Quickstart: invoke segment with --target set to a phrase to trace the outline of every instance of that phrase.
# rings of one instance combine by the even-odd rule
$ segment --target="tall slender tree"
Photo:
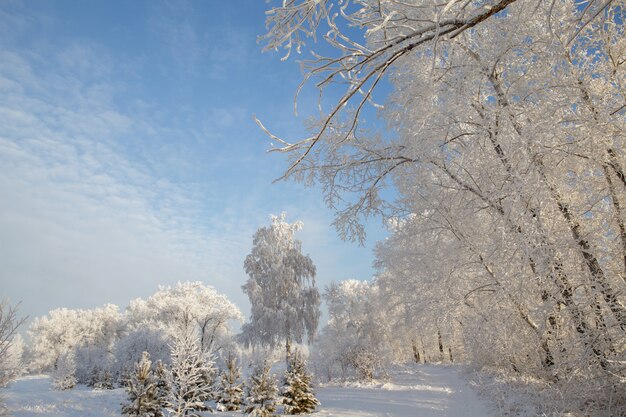
[[[285,212],[278,216],[271,216],[272,224],[268,227],[262,227],[254,234],[252,252],[245,258],[244,267],[249,279],[242,288],[249,298],[252,308],[250,322],[244,325],[242,333],[246,343],[274,346],[282,340],[285,344],[287,364],[289,360],[292,342],[301,343],[305,337],[311,342],[316,332],[320,315],[320,296],[315,284],[316,269],[310,257],[301,253],[301,242],[294,238],[294,233],[302,228],[301,221],[290,224],[285,221]]]

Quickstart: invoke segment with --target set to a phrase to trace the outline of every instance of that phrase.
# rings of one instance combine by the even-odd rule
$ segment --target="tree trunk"
[[[412,339],[412,345],[413,357],[416,363],[421,363],[420,354],[418,349],[417,344],[415,339]]]
[[[440,360],[443,361],[444,355],[444,347],[443,347],[441,331],[440,331],[439,327],[437,328],[438,342],[440,354]]]
[[[287,369],[289,369],[291,360],[291,344],[290,337],[286,337],[285,343],[286,353],[286,361]]]

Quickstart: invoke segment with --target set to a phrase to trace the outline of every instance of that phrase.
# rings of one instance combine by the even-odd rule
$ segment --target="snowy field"
[[[408,368],[399,368],[394,371],[389,382],[366,386],[362,385],[330,385],[317,388],[317,395],[323,405],[314,414],[321,417],[375,417],[483,417],[492,415],[486,406],[469,387],[460,374],[460,368],[453,366],[422,365]],[[62,392],[53,390],[50,385],[50,379],[46,376],[22,377],[2,393],[9,410],[9,415],[16,417],[45,416],[66,417],[91,417],[120,416],[120,403],[127,398],[123,389],[107,391],[92,390],[84,386],[79,386],[73,390]],[[223,416],[241,416],[240,412],[212,414]]]

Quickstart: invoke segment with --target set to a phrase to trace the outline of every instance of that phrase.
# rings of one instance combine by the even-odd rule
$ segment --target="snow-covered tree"
[[[108,368],[104,368],[99,372],[97,377],[94,381],[93,387],[97,389],[109,390],[114,388],[113,383],[113,376],[111,372]]]
[[[254,371],[245,385],[246,389],[246,405],[243,414],[254,417],[269,417],[274,416],[278,402],[278,388],[276,378],[270,374],[270,366],[266,363],[262,366],[255,367]]]
[[[75,375],[76,369],[75,359],[73,351],[69,351],[60,356],[57,362],[57,368],[53,374],[53,385],[56,390],[68,390],[74,388],[77,382]]]
[[[61,355],[69,350],[73,350],[82,348],[105,351],[111,351],[123,332],[123,319],[117,306],[108,304],[102,307],[90,310],[60,308],[51,311],[44,317],[35,318],[29,327],[31,364],[33,368],[45,371],[56,369],[58,359]],[[78,363],[80,376],[86,375],[88,379],[94,363]],[[88,355],[84,358],[102,359],[99,355]],[[83,358],[81,354],[76,359]]]
[[[306,80],[315,79],[319,88],[338,100],[321,100],[322,113],[309,138],[288,142],[272,136],[276,151],[288,154],[290,165],[284,176],[323,187],[328,205],[337,210],[336,225],[342,238],[364,240],[363,220],[377,214],[396,224],[378,252],[382,292],[393,297],[393,321],[405,330],[404,349],[444,360],[454,350],[478,367],[496,367],[505,372],[530,374],[562,388],[570,403],[614,413],[616,402],[626,403],[622,381],[626,325],[625,289],[626,254],[626,175],[624,86],[626,74],[623,4],[612,2],[539,1],[532,7],[518,0],[496,0],[476,3],[460,2],[338,1],[292,0],[268,11],[267,49],[301,50],[306,37],[322,32],[333,52],[303,63]],[[377,113],[388,125],[366,124]],[[382,192],[393,185],[396,192]]]
[[[207,402],[214,398],[213,386],[216,372],[213,360],[209,352],[201,350],[199,341],[192,333],[185,333],[176,337],[171,352],[171,368],[168,374],[169,378],[170,393],[167,402],[167,408],[174,417],[195,417],[199,416],[198,412],[211,410]]]
[[[171,351],[168,345],[169,340],[164,330],[147,326],[129,332],[122,337],[115,346],[113,352],[115,358],[115,362],[113,366],[113,375],[120,380],[127,378],[134,368],[134,364],[141,360],[142,352],[148,352],[153,361],[162,361],[169,364]]]
[[[389,318],[386,313],[390,308],[386,301],[380,302],[378,285],[362,281],[351,279],[336,283],[331,283],[326,289],[324,296],[329,312],[329,323],[323,328],[313,348],[313,359],[315,367],[326,379],[354,377],[361,379],[370,380],[375,376],[384,376],[384,365],[392,361],[392,349],[388,326]]]
[[[284,340],[288,361],[292,342],[302,343],[304,336],[311,342],[316,332],[320,315],[320,296],[315,284],[316,269],[310,257],[301,253],[301,242],[294,238],[294,233],[302,228],[301,221],[290,224],[285,221],[285,212],[279,216],[271,216],[272,224],[268,227],[262,227],[254,234],[252,252],[245,258],[244,267],[250,278],[242,288],[249,298],[251,305],[251,320],[243,326],[242,333],[246,343],[273,346]]]
[[[201,349],[215,351],[221,348],[228,349],[232,339],[230,323],[234,321],[243,321],[243,316],[239,309],[223,295],[218,293],[213,287],[205,285],[201,282],[179,282],[174,286],[160,286],[158,291],[146,300],[140,299],[132,300],[127,310],[129,325],[131,329],[149,328],[162,330],[169,338],[181,332],[196,332],[201,344]]]
[[[160,360],[158,360],[155,365],[153,374],[154,376],[156,388],[156,396],[162,409],[165,409],[171,390],[169,383],[169,371],[164,363]]]
[[[74,349],[76,365],[76,376],[78,383],[86,384],[94,388],[104,382],[105,377],[112,378],[111,368],[114,363],[114,359],[113,355],[108,348],[100,346],[82,346]],[[111,347],[114,349],[114,345]]]
[[[10,305],[5,301],[0,301],[0,387],[4,387],[20,373],[23,366],[22,362],[23,344],[21,337],[16,332],[19,327],[26,320],[17,317],[17,312],[16,307]]]
[[[285,373],[281,394],[281,402],[284,408],[286,414],[301,414],[313,412],[320,403],[313,393],[311,384],[313,379],[306,368],[306,364],[300,353],[296,350],[290,359],[289,367]]]
[[[141,360],[135,364],[135,369],[130,378],[128,386],[126,389],[128,394],[128,402],[122,405],[122,414],[131,417],[162,417],[164,414],[161,399],[158,397],[157,386],[151,367],[152,363],[149,358],[148,352],[143,352]]]
[[[219,411],[233,411],[240,410],[243,403],[243,384],[241,380],[242,375],[241,368],[237,363],[236,358],[229,353],[226,363],[226,369],[220,374],[220,384],[217,390],[216,401],[217,405],[216,406]]]

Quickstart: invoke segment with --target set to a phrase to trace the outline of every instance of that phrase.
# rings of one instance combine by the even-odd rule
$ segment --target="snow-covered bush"
[[[286,414],[301,414],[313,412],[320,403],[313,393],[311,384],[313,379],[306,368],[306,364],[301,354],[297,350],[291,355],[289,366],[285,374],[283,384],[281,391],[281,402],[284,408]]]
[[[335,378],[353,378],[368,380],[386,376],[385,367],[392,359],[392,350],[386,321],[387,317],[383,313],[384,307],[380,302],[378,285],[356,280],[347,280],[339,283],[332,283],[326,290],[324,296],[329,309],[329,320],[327,325],[323,328],[312,349],[313,366],[321,378],[329,380]]]
[[[246,405],[244,410],[244,414],[253,417],[269,417],[273,416],[279,401],[277,394],[278,390],[276,378],[270,374],[270,366],[266,363],[261,366],[255,367],[252,374],[245,385],[246,391]]]
[[[128,402],[122,405],[122,414],[131,417],[163,417],[163,401],[158,395],[157,384],[151,368],[152,362],[150,361],[148,352],[143,352],[141,360],[135,364],[134,372],[131,374],[127,388],[128,398]]]
[[[66,390],[74,388],[77,382],[75,374],[76,370],[74,351],[64,353],[60,356],[57,362],[57,368],[53,375],[53,385],[56,390]]]

